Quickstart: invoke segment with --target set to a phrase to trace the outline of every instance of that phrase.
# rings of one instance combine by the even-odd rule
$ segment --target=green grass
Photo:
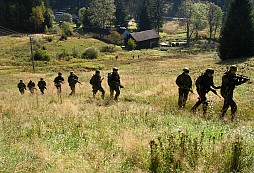
[[[182,68],[186,66],[190,68],[193,81],[208,67],[215,68],[215,84],[220,85],[221,77],[230,64],[238,64],[239,72],[253,78],[254,59],[221,63],[214,52],[199,53],[196,55],[172,51],[144,50],[127,52],[123,51],[117,52],[119,60],[114,59],[115,54],[104,54],[96,60],[85,60],[72,58],[68,61],[36,62],[36,73],[32,73],[29,66],[17,66],[18,59],[13,58],[12,62],[10,57],[15,57],[18,49],[26,50],[27,43],[25,39],[19,44],[14,44],[22,38],[16,38],[2,37],[8,42],[0,42],[8,45],[6,50],[2,47],[0,51],[1,56],[0,60],[7,65],[1,64],[0,72],[1,76],[0,81],[0,172],[151,172],[155,169],[159,172],[227,172],[234,170],[241,172],[254,172],[253,158],[254,154],[253,145],[254,112],[252,103],[254,99],[254,84],[244,84],[236,88],[234,96],[239,108],[235,123],[218,120],[219,113],[223,103],[222,99],[209,93],[208,98],[210,102],[207,118],[202,118],[200,109],[197,115],[190,114],[189,109],[197,100],[197,94],[191,94],[187,104],[186,110],[177,110],[177,88],[175,84],[176,76],[181,73]],[[73,97],[68,96],[70,90],[68,84],[64,83],[62,98],[58,97],[52,81],[60,69],[63,73],[65,80],[73,68],[83,84],[77,86],[77,94]],[[113,66],[119,66],[122,83],[126,88],[121,91],[120,102],[116,103],[109,100],[109,90],[106,79]],[[74,44],[87,47],[93,44],[99,47],[105,45],[97,40],[72,38],[64,42],[57,42],[45,43],[48,51],[54,54],[63,48],[69,51]],[[20,95],[17,88],[18,80],[23,79],[27,84],[30,79],[37,82],[40,77],[44,77],[48,85],[44,95],[37,94],[31,95],[27,90],[25,95]],[[103,85],[106,91],[106,100],[99,99],[99,92],[97,99],[93,99],[89,81],[94,72],[90,70],[98,67],[102,69],[101,73],[104,78]],[[153,140],[158,147],[152,146],[152,152],[149,143]],[[140,55],[140,59],[132,59],[132,55]],[[228,113],[225,120],[231,119]],[[26,53],[22,53],[21,57],[25,58]],[[15,51],[6,52],[7,49]],[[238,165],[237,169],[233,165]]]

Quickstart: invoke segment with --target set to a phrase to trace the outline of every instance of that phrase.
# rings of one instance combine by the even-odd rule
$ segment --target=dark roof
[[[159,36],[157,32],[153,29],[152,30],[148,30],[139,32],[135,32],[130,34],[135,41],[138,42],[142,42],[142,41],[154,39],[159,38]]]

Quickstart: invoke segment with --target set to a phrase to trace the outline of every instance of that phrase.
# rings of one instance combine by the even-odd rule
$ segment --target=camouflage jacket
[[[208,93],[211,89],[211,87],[215,89],[217,89],[221,88],[214,85],[213,77],[209,77],[206,73],[203,73],[202,75],[198,77],[195,84],[196,84],[196,86],[198,93]]]
[[[186,89],[190,89],[192,86],[192,80],[190,76],[183,73],[179,75],[176,80],[176,83],[179,88]]]

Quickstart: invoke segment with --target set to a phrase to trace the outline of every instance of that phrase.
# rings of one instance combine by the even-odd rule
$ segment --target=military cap
[[[210,74],[214,74],[214,70],[211,68],[207,68],[205,72]]]
[[[115,67],[114,66],[113,71],[118,71],[118,69],[119,68]]]
[[[189,71],[190,71],[188,67],[184,67],[186,68],[183,68],[183,71],[187,73],[189,73]]]
[[[232,70],[233,71],[237,71],[237,66],[235,65],[231,65],[230,68],[230,72]]]

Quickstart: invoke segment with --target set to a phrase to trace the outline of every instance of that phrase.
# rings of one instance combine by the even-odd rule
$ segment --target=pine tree
[[[115,5],[116,7],[115,18],[116,16],[115,21],[115,25],[126,26],[127,26],[127,12],[126,5],[124,1],[125,0],[115,0]]]
[[[254,54],[254,29],[252,11],[253,10],[251,1],[249,0],[232,0],[228,10],[226,19],[223,27],[221,31],[220,40],[220,44],[219,53],[221,60],[240,58],[253,56]]]
[[[151,0],[143,0],[143,5],[138,16],[138,21],[139,19],[138,27],[140,31],[145,30],[152,29],[151,13]]]

